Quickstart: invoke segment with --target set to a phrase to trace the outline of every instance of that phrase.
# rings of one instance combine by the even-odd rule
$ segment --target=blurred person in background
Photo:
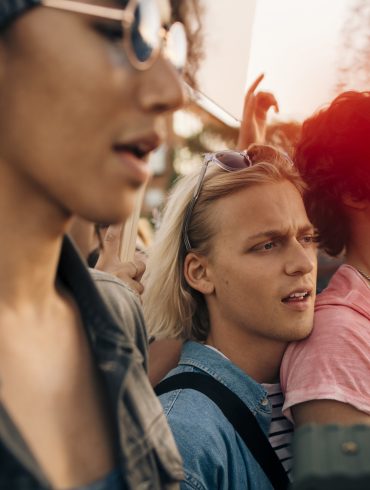
[[[173,11],[167,1],[112,0],[108,2],[60,0],[0,0],[0,179],[2,184],[0,214],[2,230],[0,296],[0,488],[34,490],[50,488],[101,489],[175,488],[182,475],[181,461],[159,404],[150,387],[143,366],[144,348],[132,341],[128,332],[132,326],[116,322],[96,290],[85,267],[68,238],[63,238],[73,213],[93,222],[122,222],[131,214],[137,190],[148,178],[147,156],[160,142],[158,124],[161,118],[183,104],[183,89],[179,72],[185,61],[184,26],[173,21],[183,19],[187,27],[195,7],[194,2],[173,2]]]
[[[114,225],[100,224],[93,223],[74,215],[71,221],[68,231],[69,236],[89,266],[95,282],[99,283],[99,278],[106,276],[96,271],[109,274],[117,278],[126,284],[132,292],[140,296],[144,289],[141,280],[143,274],[145,270],[146,250],[147,246],[141,237],[140,222],[138,231],[136,252],[132,261],[122,262],[120,258],[120,244],[123,224]]]
[[[344,253],[344,263],[333,276],[327,288],[318,296],[315,309],[315,320],[313,332],[306,340],[291,344],[286,351],[282,365],[281,380],[285,395],[284,413],[293,420],[297,426],[310,422],[347,424],[370,423],[370,389],[368,381],[370,374],[370,141],[370,92],[352,92],[342,93],[329,105],[304,122],[301,138],[295,154],[295,162],[308,188],[305,194],[305,201],[309,217],[318,230],[321,247],[333,258]]]
[[[253,413],[266,441],[273,421],[274,427],[269,440],[275,447],[274,459],[289,472],[291,461],[290,445],[291,427],[281,414],[282,398],[278,382],[280,363],[288,342],[306,337],[312,329],[316,271],[316,248],[313,228],[307,217],[301,196],[302,188],[300,178],[287,157],[271,147],[254,145],[246,152],[227,151],[206,155],[202,168],[179,180],[168,200],[159,230],[149,251],[143,305],[149,331],[157,338],[174,338],[184,341],[179,364],[167,377],[186,372],[201,373],[220,382],[232,390]],[[178,389],[159,396],[184,461],[185,478],[180,487],[184,489],[272,489],[266,475],[234,428],[215,403],[202,393],[189,389]]]

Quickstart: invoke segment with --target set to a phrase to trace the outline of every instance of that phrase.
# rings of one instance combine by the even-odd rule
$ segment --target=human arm
[[[249,145],[253,143],[262,144],[265,142],[265,138],[267,118],[267,114],[270,108],[274,108],[275,112],[279,111],[278,103],[273,93],[262,91],[255,93],[258,86],[264,77],[262,73],[252,84],[245,95],[242,119],[237,144],[237,149],[242,150],[247,149]]]
[[[332,400],[314,400],[298,404],[292,407],[292,413],[295,424],[297,428],[305,424],[311,423],[324,424],[331,424],[329,423],[344,425],[365,424],[370,425],[370,415],[357,409],[353,406],[349,404]]]

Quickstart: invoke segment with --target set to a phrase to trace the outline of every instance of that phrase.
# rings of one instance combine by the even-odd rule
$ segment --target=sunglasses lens
[[[225,152],[219,152],[215,154],[215,157],[221,165],[226,170],[230,171],[243,169],[250,166],[250,162],[244,154],[232,151]]]
[[[141,62],[145,62],[151,57],[153,53],[159,49],[160,39],[159,33],[161,29],[161,20],[160,13],[157,2],[153,2],[152,0],[140,0],[135,11],[135,19],[131,29],[131,41],[133,49],[137,58]]]
[[[166,55],[170,62],[180,71],[184,68],[187,58],[187,40],[184,26],[180,23],[176,21],[171,27],[167,35],[166,44]]]

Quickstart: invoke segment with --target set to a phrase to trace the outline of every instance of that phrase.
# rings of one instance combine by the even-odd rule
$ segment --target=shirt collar
[[[204,345],[193,341],[187,341],[183,347],[179,363],[179,366],[192,366],[197,368],[221,382],[239,396],[244,403],[252,410],[261,410],[261,405],[266,408],[265,402],[267,393],[263,386],[255,381],[242,370],[221,354],[213,349],[210,349]]]
[[[124,337],[124,333],[122,327],[117,324],[111,314],[98,291],[84,262],[72,243],[69,237],[65,236],[63,241],[57,275],[58,277],[72,294],[78,306],[84,325],[91,336],[104,333],[109,328],[111,332],[119,336]]]

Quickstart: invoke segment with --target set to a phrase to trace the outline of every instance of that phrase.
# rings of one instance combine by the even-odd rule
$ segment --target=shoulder
[[[367,382],[370,375],[370,351],[368,347],[370,343],[370,321],[358,312],[346,305],[328,305],[318,310],[315,315],[314,329],[309,337],[303,341],[292,343],[286,350],[281,367],[281,383],[285,396],[284,410],[291,406],[308,401],[326,399],[348,403],[365,412],[370,412],[370,388]]]
[[[91,276],[103,297],[108,299],[113,303],[118,301],[120,303],[124,302],[134,306],[141,304],[135,292],[126,284],[117,277],[106,272],[95,269],[90,268],[89,271]]]
[[[347,264],[343,264],[336,272],[330,281],[328,286],[322,293],[317,296],[315,308],[317,312],[325,309],[335,307],[351,310],[353,315],[359,314],[367,316],[370,321],[369,313],[370,305],[370,301],[369,288],[365,280],[355,268]]]
[[[205,434],[214,431],[225,433],[233,429],[229,421],[225,418],[220,409],[213,401],[204,394],[192,389],[178,389],[162,395],[159,397],[165,413],[170,421],[175,425],[181,426],[183,424],[189,427],[199,428],[203,427]],[[204,419],[207,419],[207,424],[204,426]]]
[[[293,375],[295,367],[299,375],[306,377],[311,373],[316,373],[316,377],[327,371],[336,372],[351,371],[355,368],[356,362],[363,363],[370,369],[370,351],[367,347],[370,343],[370,322],[361,318],[354,312],[350,311],[346,308],[332,307],[325,311],[321,311],[315,316],[314,327],[310,336],[306,339],[290,344],[285,353],[281,368],[282,375]]]
[[[235,431],[229,422],[223,415],[218,407],[202,393],[188,389],[182,389],[161,396],[160,399],[181,455],[183,459],[185,481],[190,488],[202,489],[219,488],[219,477],[227,471],[230,447],[237,447]]]
[[[147,362],[147,333],[140,300],[134,291],[118,278],[108,273],[93,269],[89,269],[92,278],[103,299],[114,319],[124,332],[139,349],[145,360],[145,365]]]
[[[236,488],[232,485],[228,487],[220,483],[226,481],[232,474],[236,475],[235,466],[243,464],[238,437],[233,427],[223,414],[218,406],[205,395],[195,390],[189,389],[178,389],[160,396],[160,400],[183,460],[185,479],[181,488],[192,488],[200,490],[214,488],[224,489],[229,488]],[[238,478],[243,481],[245,478],[242,474]],[[172,371],[173,375],[177,370]]]
[[[370,292],[354,269],[347,265],[342,265],[333,277],[327,289],[322,292],[317,298],[315,308],[314,325],[311,334],[304,340],[290,344],[284,357],[283,363],[299,358],[304,362],[312,362],[313,358],[327,357],[331,354],[335,355],[341,353],[345,354],[353,349],[357,349],[358,343],[364,344],[370,342],[370,315],[369,311],[370,305]],[[367,296],[368,306],[363,302],[364,288]]]
[[[296,361],[310,363],[314,360],[322,358],[329,358],[334,359],[338,356],[346,356],[352,352],[356,352],[358,348],[365,345],[369,345],[370,341],[370,318],[367,317],[352,304],[347,301],[334,304],[325,298],[321,298],[315,312],[313,329],[309,337],[301,341],[291,343],[287,349],[283,360],[283,364]],[[367,357],[370,357],[370,350]]]

